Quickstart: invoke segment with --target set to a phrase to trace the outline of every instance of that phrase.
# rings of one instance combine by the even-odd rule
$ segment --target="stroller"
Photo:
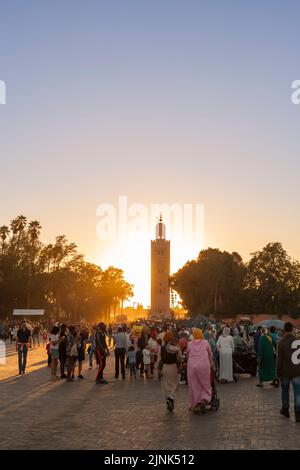
[[[198,405],[194,408],[194,412],[199,413],[199,412],[204,413],[205,413],[207,408],[211,410],[217,411],[219,409],[220,405],[220,399],[218,398],[216,384],[216,373],[213,367],[211,369],[211,375],[210,379],[211,381],[212,395],[210,403],[206,404],[202,403]]]
[[[250,374],[254,377],[256,376],[257,368],[257,357],[255,352],[252,348],[248,348],[244,346],[244,347],[236,349],[233,355],[233,370],[234,374],[238,374],[245,373]],[[235,382],[237,377],[234,376]]]
[[[212,367],[211,372],[211,380],[212,396],[210,404],[210,409],[216,411],[219,409],[220,405],[220,399],[218,398],[216,384],[216,373],[214,369]]]

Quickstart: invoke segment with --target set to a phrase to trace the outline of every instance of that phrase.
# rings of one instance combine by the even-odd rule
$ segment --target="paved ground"
[[[208,412],[204,415],[195,415],[187,410],[187,386],[180,386],[175,412],[170,415],[165,409],[159,382],[151,379],[147,380],[138,377],[136,381],[122,381],[113,379],[113,357],[109,357],[106,378],[111,382],[104,386],[94,385],[95,369],[89,371],[85,365],[83,381],[69,384],[63,380],[54,383],[49,380],[49,370],[46,365],[44,348],[37,348],[29,352],[29,367],[26,376],[15,375],[17,371],[17,357],[10,347],[6,366],[0,366],[0,449],[181,449],[300,449],[300,424],[294,422],[294,416],[289,420],[280,416],[278,412],[280,405],[280,390],[269,386],[261,389],[255,387],[255,378],[240,377],[237,384],[219,385],[218,390],[221,406],[218,412]]]

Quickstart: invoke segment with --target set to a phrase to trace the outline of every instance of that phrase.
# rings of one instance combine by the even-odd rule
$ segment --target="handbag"
[[[78,357],[78,352],[76,342],[73,343],[75,344],[73,344],[70,352],[70,356],[77,357]]]

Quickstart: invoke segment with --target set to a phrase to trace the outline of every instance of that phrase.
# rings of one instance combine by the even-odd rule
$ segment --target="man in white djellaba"
[[[232,337],[230,334],[230,327],[224,327],[222,333],[219,337],[217,343],[217,349],[219,353],[219,361],[220,363],[219,380],[223,383],[233,382],[233,362],[234,342]]]

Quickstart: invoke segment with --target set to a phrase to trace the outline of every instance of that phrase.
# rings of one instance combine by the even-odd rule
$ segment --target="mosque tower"
[[[171,316],[170,307],[170,289],[169,285],[170,269],[170,241],[166,239],[166,226],[162,221],[162,217],[161,215],[159,221],[156,227],[156,239],[151,241],[151,308],[150,315],[153,317],[164,318],[168,318]]]

